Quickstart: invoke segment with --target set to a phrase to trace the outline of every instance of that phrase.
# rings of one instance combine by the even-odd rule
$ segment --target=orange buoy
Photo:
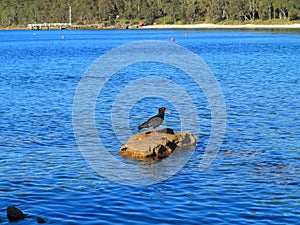
[[[172,37],[170,40],[172,42],[176,41],[174,40],[176,39]]]

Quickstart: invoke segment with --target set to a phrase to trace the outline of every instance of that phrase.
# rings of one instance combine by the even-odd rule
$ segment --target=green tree
[[[273,1],[269,0],[270,1],[266,0],[261,0],[259,3],[259,18],[263,19],[267,19],[271,20],[274,16],[274,12]]]
[[[215,22],[226,20],[239,20],[243,21],[259,19],[271,20],[272,19],[284,19],[295,20],[300,19],[300,0],[46,0],[0,0],[0,26],[25,25],[29,23],[56,22],[69,22],[69,16],[68,14],[69,6],[72,6],[72,21],[75,23],[89,24],[87,23],[108,22],[113,23],[126,20],[131,21],[143,20],[148,24],[152,23],[159,19],[168,23],[175,23],[179,21],[186,23],[192,23],[205,20]]]

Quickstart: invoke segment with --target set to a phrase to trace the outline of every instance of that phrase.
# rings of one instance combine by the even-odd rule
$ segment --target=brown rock
[[[174,135],[173,129],[167,128],[162,130],[155,132],[148,130],[142,132],[134,135],[127,141],[127,143],[120,148],[120,156],[127,158],[138,159],[140,160],[149,158],[160,159],[166,157],[172,154],[172,153],[177,147],[181,148],[187,148],[195,146],[197,141],[196,137],[188,132],[180,132]]]
[[[176,137],[176,139],[177,147],[182,148],[187,148],[195,146],[197,142],[197,140],[196,136],[193,135],[188,132],[179,132],[175,135]]]

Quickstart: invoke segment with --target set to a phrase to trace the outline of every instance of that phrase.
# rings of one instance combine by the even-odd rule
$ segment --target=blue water
[[[131,30],[127,31],[0,31],[0,162],[0,219],[7,225],[6,206],[13,205],[30,215],[43,217],[51,224],[239,224],[299,224],[300,218],[300,119],[300,31],[214,31],[192,30],[185,36],[185,30]],[[92,63],[99,57],[108,51],[123,44],[145,40],[156,40],[170,42],[171,37],[175,37],[175,43],[199,55],[209,67],[218,81],[226,103],[226,132],[222,146],[217,156],[206,170],[199,172],[199,163],[210,135],[211,117],[208,104],[203,93],[189,93],[197,104],[201,127],[197,148],[185,167],[167,180],[148,186],[128,186],[113,182],[95,172],[81,155],[73,133],[72,116],[73,102],[78,83]],[[137,132],[135,127],[146,117],[155,114],[158,106],[163,104],[174,113],[166,121],[176,130],[180,130],[179,115],[172,103],[156,98],[147,98],[136,103],[130,113],[130,130]],[[191,84],[182,80],[183,73],[167,66],[148,63],[134,65],[118,72],[133,74],[162,74],[166,77],[177,79],[186,89]],[[117,159],[138,167],[145,166],[139,162],[129,162],[119,157],[118,152],[121,144],[113,135],[104,135],[104,144]],[[96,106],[96,121],[99,129],[107,126],[107,133],[111,134],[109,123],[100,126],[107,114],[100,102]],[[130,81],[131,76],[116,77],[111,88],[112,92]],[[36,224],[34,216],[16,224]]]

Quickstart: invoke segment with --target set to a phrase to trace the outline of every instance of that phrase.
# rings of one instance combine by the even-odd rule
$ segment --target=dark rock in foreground
[[[154,159],[159,159],[170,156],[176,148],[177,149],[190,148],[195,146],[197,142],[197,137],[188,132],[179,132],[175,134],[174,133],[173,129],[167,128],[162,130],[155,132],[148,130],[142,132],[134,135],[127,141],[127,143],[120,148],[120,154],[122,157],[142,160],[143,159],[153,158]]]
[[[48,222],[44,219],[40,217],[37,217],[37,223],[43,224],[41,223],[46,223]]]
[[[10,222],[15,222],[26,218],[28,216],[26,215],[20,210],[13,206],[8,206],[7,209],[7,217]]]

